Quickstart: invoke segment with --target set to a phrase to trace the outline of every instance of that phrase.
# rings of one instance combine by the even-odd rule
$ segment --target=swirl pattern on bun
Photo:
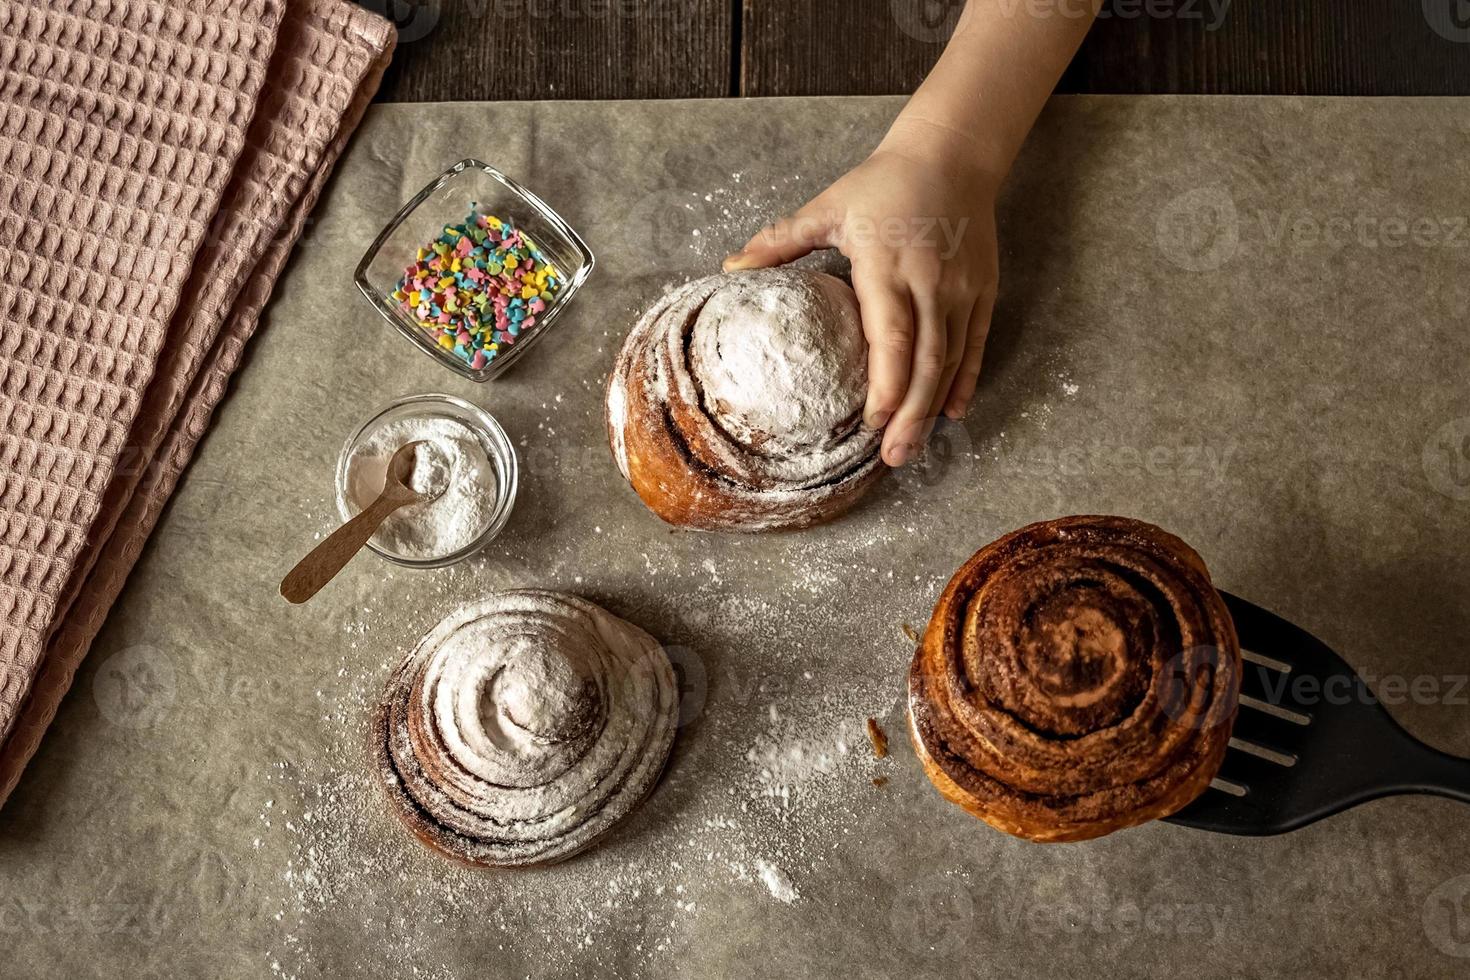
[[[752,531],[806,526],[828,520],[849,509],[882,473],[881,433],[864,424],[867,349],[852,289],[832,276],[799,270],[779,269],[716,275],[690,283],[667,294],[646,313],[624,342],[609,380],[606,407],[610,439],[619,468],[648,507],[670,524],[705,530]]]
[[[667,762],[677,723],[678,691],[673,668],[659,644],[645,632],[585,600],[551,591],[501,592],[453,614],[431,630],[392,675],[374,717],[372,746],[378,776],[397,814],[424,843],[450,857],[476,865],[515,866],[554,862],[581,851],[631,812],[651,791]]]
[[[944,796],[1002,831],[1036,841],[1080,841],[1174,813],[1204,791],[1221,765],[1237,709],[1241,671],[1240,652],[1233,623],[1199,556],[1183,541],[1150,524],[1124,518],[1082,516],[1038,523],[1009,534],[978,552],[951,579],[936,608],[909,671],[910,733],[927,773]]]

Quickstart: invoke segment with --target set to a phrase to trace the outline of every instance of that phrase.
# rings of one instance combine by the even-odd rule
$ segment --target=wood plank
[[[1110,0],[1106,16],[1098,21],[1058,90],[1068,92],[1357,95],[1470,94],[1470,22],[1454,0],[1212,0],[1225,6],[1223,18],[1212,11],[1211,0]],[[891,94],[912,92],[938,57],[962,0],[744,0],[742,93],[754,96],[813,94]],[[1024,17],[1031,10],[1056,12],[1079,0],[997,0]]]
[[[389,17],[400,26],[400,45],[379,94],[380,101],[425,101],[708,97],[730,95],[735,16],[730,0],[356,0],[362,6]]]

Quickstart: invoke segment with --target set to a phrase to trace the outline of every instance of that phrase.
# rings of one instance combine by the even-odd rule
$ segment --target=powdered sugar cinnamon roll
[[[580,851],[632,811],[653,788],[668,758],[677,722],[678,694],[673,668],[658,643],[645,632],[581,598],[552,592],[520,591],[497,593],[450,616],[429,632],[393,674],[373,720],[373,750],[381,782],[400,817],[421,840],[450,857],[481,866],[519,866],[558,861]]]
[[[831,276],[791,268],[715,275],[671,291],[645,314],[623,344],[608,384],[606,417],[618,467],[650,509],[671,524],[707,530],[752,531],[805,526],[827,520],[850,508],[884,471],[879,452],[882,434],[864,424],[867,349],[852,289]]]
[[[1199,556],[1178,538],[1144,522],[1114,517],[1072,517],[1028,526],[996,541],[973,556],[948,583],[913,660],[909,678],[911,735],[928,774],[943,795],[1001,830],[1036,841],[1080,841],[1174,813],[1205,790],[1222,763],[1236,711],[1241,673],[1240,651],[1232,621]]]

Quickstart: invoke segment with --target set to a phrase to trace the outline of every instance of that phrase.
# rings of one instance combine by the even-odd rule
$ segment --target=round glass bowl
[[[484,530],[465,546],[444,555],[426,558],[396,554],[370,540],[367,547],[389,562],[413,568],[439,568],[454,564],[479,551],[503,530],[513,509],[518,487],[518,463],[516,453],[507,435],[492,415],[462,399],[447,394],[421,394],[398,399],[369,419],[352,434],[343,447],[336,470],[336,493],[338,510],[345,522],[360,511],[349,495],[349,464],[357,449],[383,426],[406,419],[431,418],[450,419],[463,425],[475,434],[489,460],[491,473],[496,484],[493,490],[493,503]]]

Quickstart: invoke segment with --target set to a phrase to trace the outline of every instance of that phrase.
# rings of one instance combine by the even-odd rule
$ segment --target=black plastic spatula
[[[1353,668],[1323,642],[1295,625],[1243,599],[1222,593],[1237,628],[1245,660],[1241,704],[1228,752],[1216,780],[1199,799],[1167,820],[1188,827],[1240,835],[1267,835],[1288,832],[1364,802],[1389,795],[1424,793],[1470,802],[1470,761],[1440,752],[1410,736],[1393,719]]]

